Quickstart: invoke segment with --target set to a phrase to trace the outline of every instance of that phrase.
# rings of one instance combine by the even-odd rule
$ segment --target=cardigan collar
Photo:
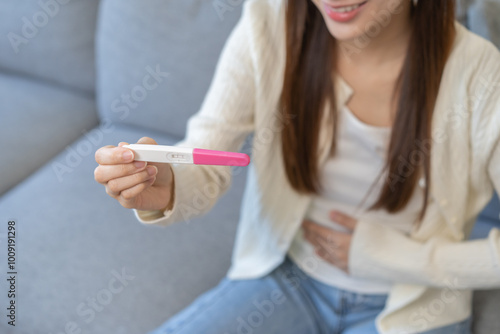
[[[464,236],[462,227],[465,223],[465,212],[466,184],[467,176],[465,168],[457,168],[457,164],[466,164],[466,154],[459,155],[455,146],[464,139],[456,138],[459,131],[453,131],[444,113],[448,107],[440,104],[443,97],[441,93],[436,103],[432,124],[432,132],[433,136],[431,154],[431,183],[429,193],[429,200],[435,200],[440,212],[444,217],[455,239],[462,240]],[[323,165],[328,158],[333,140],[333,124],[328,112],[324,112],[319,135],[319,157],[320,165]],[[337,111],[344,107],[355,92],[342,77],[337,74],[336,78],[336,101]],[[447,140],[443,142],[435,139],[434,134],[444,132],[448,135]],[[422,177],[419,183],[423,185],[426,180]],[[446,82],[446,70],[443,76],[443,82]]]
[[[326,108],[322,116],[322,120],[321,124],[323,125],[320,130],[319,139],[319,157],[320,165],[324,164],[328,157],[331,147],[333,140],[333,133],[334,125],[330,116],[329,112],[327,112],[328,108]],[[337,75],[335,76],[336,106],[337,110],[345,106],[353,94],[353,90],[341,76]]]

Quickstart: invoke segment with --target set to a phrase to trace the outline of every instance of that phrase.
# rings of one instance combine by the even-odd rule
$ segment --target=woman
[[[189,120],[186,139],[176,145],[234,151],[239,150],[248,134],[254,132],[252,156],[232,264],[226,278],[153,333],[159,333],[455,333],[470,333],[471,289],[500,287],[500,232],[494,229],[486,240],[464,241],[478,214],[500,186],[500,56],[495,47],[455,22],[453,0],[287,0],[250,0],[245,3],[243,15],[224,48],[212,85],[200,111]],[[207,213],[230,184],[231,169],[227,167],[133,163],[133,152],[122,147],[125,142],[116,147],[108,146],[96,151],[96,180],[106,186],[106,191],[126,208],[133,208],[141,223],[167,225]],[[142,138],[138,143],[155,144],[151,138]]]

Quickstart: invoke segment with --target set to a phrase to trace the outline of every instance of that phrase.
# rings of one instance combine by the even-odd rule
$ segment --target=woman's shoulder
[[[248,45],[249,49],[253,55],[255,65],[264,65],[269,63],[273,63],[277,66],[282,63],[276,63],[284,59],[285,45],[285,10],[286,0],[246,0],[244,5],[241,22],[245,31],[245,41]],[[266,66],[260,66],[267,69],[268,70]]]
[[[469,30],[457,22],[457,34],[453,50],[449,59],[450,67],[445,78],[447,85],[445,97],[454,103],[453,112],[458,115],[465,111],[470,112],[471,117],[472,135],[476,146],[482,147],[474,152],[480,154],[490,151],[494,143],[499,141],[498,127],[500,120],[500,115],[499,111],[500,101],[500,52],[494,44]]]
[[[460,23],[457,21],[455,24],[457,33],[450,58],[451,63],[459,68],[466,73],[470,73],[471,74],[480,72],[487,73],[498,72],[500,76],[500,52],[494,44],[486,39],[472,32]]]
[[[243,18],[245,18],[253,24],[261,27],[268,30],[269,33],[272,29],[276,29],[279,25],[283,23],[284,19],[284,12],[286,1],[284,0],[246,0],[244,6],[243,14]]]
[[[245,2],[245,6],[255,11],[259,11],[262,13],[271,11],[271,14],[275,14],[282,8],[286,5],[286,1],[284,0],[246,0]]]
[[[500,88],[500,52],[494,44],[471,31],[456,21],[456,35],[451,54],[448,59],[443,76],[442,85],[446,87],[443,98],[450,99],[459,104],[467,105],[473,102],[478,102],[478,96],[483,100],[498,100],[498,91]],[[474,103],[475,108],[481,108],[482,104]],[[476,115],[481,114],[477,111]]]

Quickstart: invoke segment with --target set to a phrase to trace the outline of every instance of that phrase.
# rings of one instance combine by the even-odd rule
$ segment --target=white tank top
[[[335,223],[329,219],[329,211],[338,210],[366,222],[375,221],[392,227],[408,235],[418,218],[423,200],[423,188],[419,186],[415,187],[415,191],[410,201],[405,209],[395,214],[390,214],[383,209],[367,211],[366,209],[374,203],[378,197],[385,179],[385,174],[380,178],[363,204],[358,208],[370,188],[383,168],[390,139],[391,128],[371,126],[359,120],[346,106],[341,109],[338,116],[339,124],[338,129],[337,150],[335,156],[328,159],[320,171],[320,181],[323,187],[322,193],[318,196],[314,196],[306,213],[306,218],[330,228],[344,231],[343,227]],[[389,282],[360,279],[352,277],[315,254],[313,246],[303,238],[303,231],[301,227],[297,232],[290,247],[288,254],[295,263],[310,276],[322,282],[344,290],[367,294],[387,294],[392,286]]]

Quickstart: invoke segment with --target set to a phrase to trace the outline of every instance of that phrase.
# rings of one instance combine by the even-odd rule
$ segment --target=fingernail
[[[157,172],[157,168],[155,166],[151,166],[147,168],[147,171],[150,176],[154,176]]]
[[[133,158],[133,153],[130,151],[128,150],[124,152],[122,156],[125,162],[126,161],[131,161]]]
[[[142,161],[136,161],[135,163],[134,161],[134,166],[138,169],[139,169],[143,168],[146,164],[146,162]]]

